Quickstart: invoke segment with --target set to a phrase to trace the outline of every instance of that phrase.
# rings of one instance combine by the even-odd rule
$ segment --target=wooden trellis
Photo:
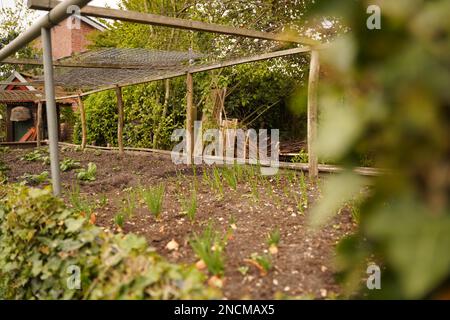
[[[123,129],[123,110],[122,87],[182,76],[186,76],[187,94],[186,117],[188,163],[192,163],[194,142],[194,122],[196,118],[196,109],[193,99],[194,92],[193,75],[195,73],[258,61],[298,54],[311,53],[308,92],[308,130],[309,174],[312,180],[318,177],[318,162],[314,147],[317,134],[317,91],[319,76],[319,50],[323,48],[320,42],[309,38],[301,36],[271,33],[169,17],[145,13],[90,6],[84,6],[81,10],[81,15],[175,28],[252,38],[294,43],[302,46],[291,49],[272,52],[267,52],[251,56],[197,65],[184,64],[185,58],[160,68],[151,65],[128,59],[119,63],[107,59],[95,61],[89,58],[85,61],[75,60],[81,57],[65,59],[58,61],[38,60],[3,59],[1,63],[22,64],[53,64],[56,70],[55,85],[76,89],[77,93],[63,96],[50,97],[57,100],[71,98],[78,99],[81,113],[82,135],[82,148],[86,147],[86,120],[82,97],[93,93],[111,89],[115,89],[118,103],[118,137],[119,149],[122,154],[124,150],[122,133]],[[61,15],[60,1],[51,0],[28,0],[29,8],[52,11],[56,7]],[[13,49],[7,48],[0,51],[0,57],[2,52],[9,52]],[[66,0],[67,5],[77,0]],[[53,87],[53,74],[50,79]],[[58,69],[66,71],[59,74]],[[30,42],[31,36],[25,39]]]

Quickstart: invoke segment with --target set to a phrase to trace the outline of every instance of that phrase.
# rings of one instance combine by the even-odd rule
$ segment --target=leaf
[[[330,177],[324,182],[323,191],[323,198],[313,206],[311,215],[308,223],[313,227],[316,228],[321,226],[328,222],[331,217],[338,212],[345,202],[349,201],[352,197],[360,191],[364,184],[365,179],[358,175],[351,172],[344,172]]]
[[[387,246],[387,254],[388,260],[397,274],[406,296],[409,300],[422,297],[446,278],[450,269],[450,255],[448,254],[450,246],[450,217],[445,215],[433,217],[414,200],[410,199],[398,199],[394,204],[381,206],[369,217],[365,228],[370,239],[376,240]]]
[[[82,218],[75,219],[71,218],[70,218],[65,221],[66,231],[66,233],[69,233],[78,231],[82,227],[85,220]]]

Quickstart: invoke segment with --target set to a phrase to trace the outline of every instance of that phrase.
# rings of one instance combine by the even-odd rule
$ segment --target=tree
[[[35,15],[32,11],[28,9],[24,1],[14,0],[14,4],[9,7],[2,7],[0,10],[0,49],[7,45],[7,44],[13,40],[29,26]],[[0,65],[0,79],[4,79],[8,77],[13,70],[31,70],[35,69],[34,67],[20,66],[15,66],[4,64]],[[31,45],[27,45],[16,53],[15,57],[20,58],[31,58],[35,56],[36,52]]]

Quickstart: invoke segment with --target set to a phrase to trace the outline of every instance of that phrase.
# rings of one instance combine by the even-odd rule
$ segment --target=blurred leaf
[[[386,247],[388,261],[399,276],[406,298],[413,299],[423,297],[445,279],[450,268],[450,257],[449,253],[450,243],[450,219],[447,215],[431,216],[417,201],[400,199],[390,205],[381,206],[366,220],[365,229],[369,238],[375,240]]]
[[[364,178],[356,174],[349,172],[345,172],[328,177],[324,183],[323,188],[323,198],[314,205],[310,218],[310,225],[316,228],[325,224],[334,215],[335,215],[345,202],[349,200],[353,197],[360,191],[364,184]]]

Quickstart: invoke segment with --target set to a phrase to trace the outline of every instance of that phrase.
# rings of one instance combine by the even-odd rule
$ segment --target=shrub
[[[217,291],[204,286],[204,276],[192,266],[183,266],[169,263],[149,249],[144,238],[131,234],[125,235],[108,233],[90,223],[80,215],[66,208],[62,200],[52,196],[49,188],[40,189],[17,185],[8,185],[0,187],[0,299],[200,299],[217,297]],[[72,274],[69,272],[78,268],[81,284],[80,290],[69,289]]]

